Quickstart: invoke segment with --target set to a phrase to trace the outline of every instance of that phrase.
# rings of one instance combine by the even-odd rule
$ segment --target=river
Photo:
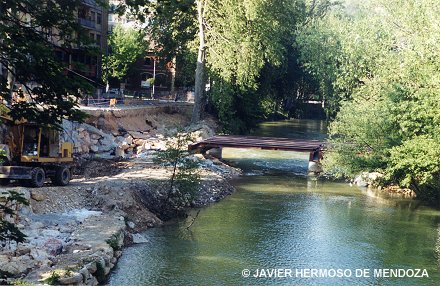
[[[440,212],[421,205],[414,201],[386,198],[369,191],[350,186],[346,183],[328,181],[306,176],[308,154],[288,152],[224,149],[223,157],[244,170],[244,175],[232,182],[238,191],[222,201],[202,210],[194,225],[188,230],[189,219],[162,228],[150,229],[145,233],[148,243],[133,246],[126,249],[111,277],[108,286],[135,285],[440,285]],[[325,135],[325,123],[318,121],[305,121],[294,120],[262,124],[254,135],[317,139],[323,139]],[[400,275],[424,277],[385,277],[392,274],[390,269]]]

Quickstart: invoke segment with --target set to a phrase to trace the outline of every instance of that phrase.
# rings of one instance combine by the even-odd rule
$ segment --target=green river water
[[[148,242],[127,248],[110,278],[108,285],[116,286],[123,285],[440,285],[440,211],[422,206],[414,201],[386,198],[380,196],[371,191],[350,186],[346,183],[318,180],[306,176],[308,154],[287,152],[225,149],[223,154],[225,159],[244,170],[244,175],[232,182],[238,191],[222,201],[202,210],[194,225],[188,230],[189,219],[145,232]],[[325,139],[325,123],[318,121],[304,121],[294,120],[262,124],[256,135],[316,139]],[[418,277],[383,277],[393,276],[390,269],[402,276],[415,276],[419,270]]]

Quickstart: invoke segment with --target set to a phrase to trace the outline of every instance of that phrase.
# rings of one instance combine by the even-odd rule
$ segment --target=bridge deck
[[[258,148],[266,150],[279,150],[303,152],[308,152],[319,151],[324,147],[324,142],[315,140],[300,140],[288,138],[266,137],[244,136],[224,135],[219,136],[214,136],[188,146],[189,150],[205,149],[225,147],[238,148]]]

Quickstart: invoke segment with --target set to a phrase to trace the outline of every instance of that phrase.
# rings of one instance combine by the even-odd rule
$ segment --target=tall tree
[[[282,64],[287,54],[288,48],[292,43],[296,26],[303,14],[304,6],[302,0],[283,1],[279,0],[274,1],[260,0],[255,1],[241,0],[205,0],[187,1],[162,1],[148,2],[149,22],[153,28],[152,35],[158,44],[162,45],[162,51],[194,51],[198,56],[196,67],[195,86],[195,105],[193,115],[193,121],[197,121],[201,116],[201,112],[206,102],[204,98],[206,79],[211,78],[211,93],[209,97],[216,111],[224,122],[232,127],[235,121],[237,128],[233,132],[243,132],[254,119],[259,116],[259,99],[256,92],[259,86],[259,77],[264,66],[268,65],[276,68]],[[130,0],[126,3],[140,8],[138,0]]]
[[[148,44],[145,38],[145,32],[139,29],[132,27],[124,27],[121,25],[116,25],[113,30],[111,35],[109,37],[109,46],[110,50],[109,55],[106,56],[104,60],[104,67],[106,70],[105,75],[117,78],[120,80],[126,76],[131,65],[144,53],[148,50]]]
[[[440,56],[439,33],[440,22],[438,16],[440,12],[440,4],[433,0],[371,0],[361,2],[351,1],[342,10],[334,11],[322,20],[312,24],[301,36],[302,61],[322,84],[329,86],[337,114],[330,127],[331,138],[333,149],[326,154],[325,163],[329,169],[341,175],[352,175],[361,171],[382,171],[390,182],[413,188],[419,196],[433,200],[440,204],[440,163],[438,159],[440,154],[440,103],[439,99],[440,87],[439,77],[440,65],[436,59]]]
[[[83,0],[6,0],[0,2],[0,63],[3,70],[0,79],[0,96],[9,101],[16,91],[20,97],[25,93],[30,95],[32,101],[21,101],[11,106],[10,115],[17,119],[22,118],[41,123],[58,125],[64,116],[75,120],[82,119],[82,113],[75,109],[76,103],[75,97],[80,98],[85,90],[89,90],[90,86],[84,79],[69,71],[55,56],[55,50],[68,52],[72,48],[88,49],[88,34],[83,31],[77,20],[77,11]],[[14,86],[14,82],[22,84],[25,88],[21,91],[17,91]]]
[[[241,0],[231,1],[209,1],[206,28],[207,46],[207,63],[212,81],[210,96],[219,118],[226,127],[227,131],[237,133],[245,132],[263,117],[265,111],[262,102],[268,95],[269,90],[267,86],[278,80],[283,75],[275,71],[281,71],[287,60],[294,37],[297,25],[302,21],[304,6],[302,1],[245,1]],[[274,73],[272,78],[266,77],[267,73]]]
[[[205,74],[206,56],[205,31],[206,18],[206,6],[209,0],[197,0],[197,9],[198,31],[198,44],[197,61],[195,75],[195,84],[194,103],[194,107],[192,115],[191,122],[194,123],[198,122],[202,117],[205,93],[205,86],[206,78]]]

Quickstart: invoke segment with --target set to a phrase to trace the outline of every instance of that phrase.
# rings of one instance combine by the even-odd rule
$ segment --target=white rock
[[[60,231],[56,230],[48,229],[44,229],[46,230],[42,230],[41,233],[42,235],[50,237],[59,237],[61,235]]]
[[[126,139],[123,141],[127,142],[128,146],[129,145],[133,144],[133,137],[131,135],[127,135],[123,138]]]
[[[102,136],[98,134],[94,133],[93,133],[90,135],[91,139],[96,140],[100,139]]]
[[[0,255],[0,270],[2,266],[3,265],[8,264],[10,261],[10,256],[6,255]]]
[[[60,278],[58,280],[61,285],[70,285],[74,284],[75,285],[80,283],[83,282],[83,275],[79,273],[75,272],[72,276],[68,277]]]
[[[25,256],[16,257],[12,257],[8,264],[1,265],[0,270],[11,273],[14,276],[18,276],[24,273],[26,273],[35,266],[35,261],[34,261],[27,255],[23,255]]]
[[[383,177],[384,175],[378,172],[370,172],[372,173],[368,173],[368,179],[372,182],[374,182]]]
[[[117,149],[116,147],[115,153],[115,157],[120,158],[125,158],[125,154],[124,149],[123,149],[119,147]]]
[[[367,181],[362,177],[364,176],[360,175],[355,178],[353,183],[358,186],[363,187],[367,187],[368,185]]]
[[[128,221],[127,224],[129,228],[134,229],[135,227],[135,223],[130,221]]]
[[[97,145],[93,145],[91,146],[90,147],[90,151],[95,152],[93,153],[97,153],[99,151],[99,147]]]

